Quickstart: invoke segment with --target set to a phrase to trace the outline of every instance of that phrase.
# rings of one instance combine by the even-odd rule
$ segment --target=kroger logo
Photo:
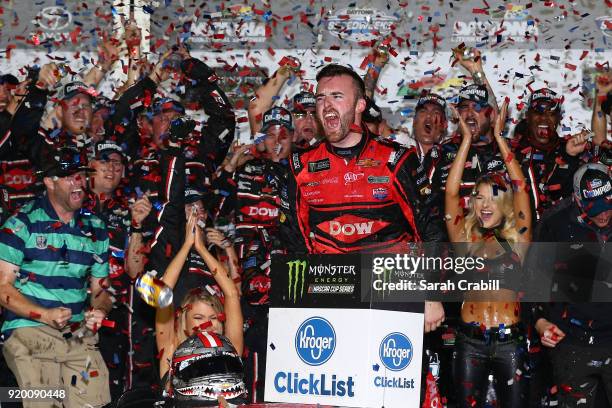
[[[386,368],[393,371],[398,371],[402,370],[408,366],[412,358],[412,352],[413,350],[411,342],[407,336],[402,333],[394,332],[387,335],[382,341],[379,350],[380,359]]]
[[[336,336],[335,331],[329,321],[321,317],[311,317],[303,322],[298,328],[295,339],[295,348],[300,359],[305,363],[312,366],[318,366],[323,364],[329,360],[334,352],[336,344]]]

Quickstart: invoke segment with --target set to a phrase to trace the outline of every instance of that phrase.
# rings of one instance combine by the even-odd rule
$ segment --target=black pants
[[[245,368],[245,381],[248,391],[248,396],[249,402],[255,403],[264,401],[266,363],[267,348],[268,306],[252,306],[243,302],[242,308],[245,322],[247,322],[248,328],[245,333],[244,343],[245,345],[245,356],[244,360]]]
[[[612,346],[595,347],[587,345],[579,345],[561,341],[555,348],[550,350],[551,361],[553,368],[553,374],[557,388],[558,408],[576,407],[583,408],[595,408],[595,399],[599,383],[603,386],[609,401],[612,401]]]
[[[483,407],[485,402],[489,375],[493,375],[498,408],[522,408],[526,406],[528,381],[524,375],[526,368],[527,353],[523,338],[503,341],[492,339],[486,340],[471,338],[460,332],[456,336],[455,350],[453,354],[453,374],[457,396],[457,406],[462,408]]]

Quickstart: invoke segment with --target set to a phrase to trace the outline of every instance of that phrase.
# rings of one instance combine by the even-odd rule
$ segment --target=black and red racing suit
[[[290,252],[304,252],[295,242],[303,243],[308,253],[389,252],[406,251],[408,242],[439,241],[444,240],[444,231],[440,217],[429,216],[433,208],[426,206],[425,197],[418,192],[417,180],[424,174],[415,150],[374,136],[364,127],[364,134],[352,158],[343,157],[343,153],[326,142],[322,142],[302,151],[293,153],[291,157],[287,191],[288,213],[283,222],[284,233]],[[295,223],[299,228],[299,236],[291,226]]]
[[[286,165],[267,159],[256,158],[249,161],[232,174],[222,170],[214,183],[219,201],[216,217],[227,216],[233,212],[236,226],[236,237],[235,242],[242,269],[242,289],[245,300],[251,304],[269,304],[270,280],[269,276],[272,256],[283,252],[279,237],[281,189],[285,188],[288,170]]]

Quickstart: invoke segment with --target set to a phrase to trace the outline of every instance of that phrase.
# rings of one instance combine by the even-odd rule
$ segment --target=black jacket
[[[580,211],[572,199],[566,199],[554,212],[547,214],[537,227],[528,260],[528,265],[533,275],[533,284],[543,288],[542,294],[546,295],[548,289],[554,303],[539,303],[535,309],[535,322],[540,316],[556,324],[568,336],[562,341],[612,345],[612,296],[612,290],[608,287],[612,282],[612,251],[607,241],[612,232],[612,226],[603,229],[599,229],[582,216]]]

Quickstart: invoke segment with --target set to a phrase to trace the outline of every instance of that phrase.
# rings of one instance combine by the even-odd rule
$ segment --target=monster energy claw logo
[[[288,268],[288,291],[290,301],[293,297],[294,304],[297,299],[297,292],[298,284],[300,287],[300,299],[303,295],[304,289],[305,273],[307,266],[307,262],[304,260],[296,260],[287,262]]]

